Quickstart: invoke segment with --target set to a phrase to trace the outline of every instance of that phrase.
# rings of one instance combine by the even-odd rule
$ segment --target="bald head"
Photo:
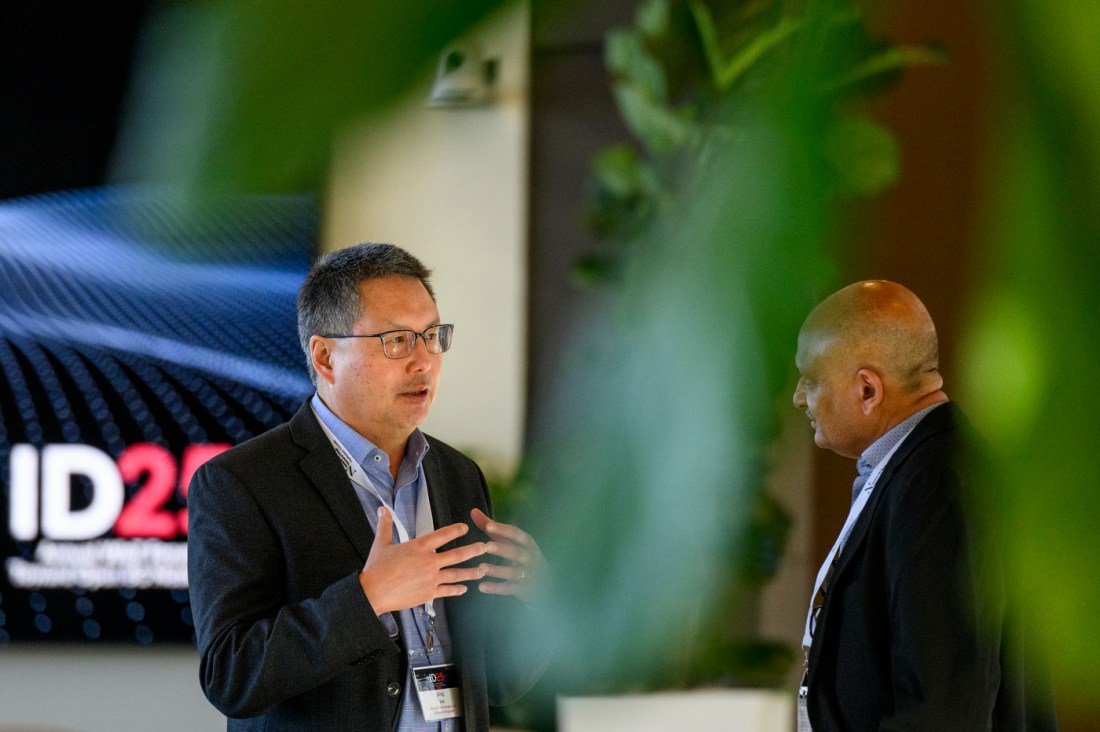
[[[800,376],[793,398],[794,405],[805,412],[815,430],[816,444],[853,459],[896,424],[925,407],[946,400],[938,367],[937,333],[926,309],[912,291],[888,281],[867,281],[851,285],[830,296],[812,311],[799,333],[796,363]]]
[[[917,296],[902,285],[884,280],[872,280],[853,284],[831,295],[814,309],[804,323],[800,337],[815,340],[828,354],[830,361],[842,361],[851,368],[869,368],[879,373],[897,389],[900,396],[920,396],[940,389],[942,381],[938,368],[938,343],[935,327],[928,312]]]

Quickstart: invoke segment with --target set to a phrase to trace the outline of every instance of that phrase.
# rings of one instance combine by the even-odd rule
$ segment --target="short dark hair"
[[[363,313],[358,284],[364,281],[395,275],[417,278],[435,301],[435,296],[429,280],[431,272],[415,256],[392,244],[365,242],[329,253],[319,258],[312,267],[299,291],[297,303],[298,313],[298,333],[300,344],[306,357],[307,367],[312,382],[316,385],[317,376],[312,364],[309,342],[312,336],[330,333],[347,333]]]

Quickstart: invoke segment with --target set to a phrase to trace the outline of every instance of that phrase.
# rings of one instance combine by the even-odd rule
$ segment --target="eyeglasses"
[[[411,330],[395,330],[372,334],[328,334],[321,336],[328,338],[379,338],[382,344],[384,356],[391,359],[402,359],[410,356],[415,348],[418,337],[422,340],[428,352],[434,354],[440,354],[446,352],[451,346],[454,324],[441,324],[430,327],[419,333]]]

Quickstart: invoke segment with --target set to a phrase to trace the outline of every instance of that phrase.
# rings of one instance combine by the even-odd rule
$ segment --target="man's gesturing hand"
[[[460,582],[481,579],[486,571],[480,567],[458,568],[453,566],[486,553],[486,543],[477,542],[438,553],[439,548],[469,532],[466,523],[457,523],[438,529],[427,535],[396,544],[392,542],[393,519],[389,510],[383,506],[379,511],[375,538],[365,565],[359,576],[361,586],[375,612],[379,614],[411,608],[437,598],[464,594],[468,588]]]
[[[517,527],[490,519],[484,512],[475,508],[470,513],[476,526],[488,535],[491,540],[487,546],[487,552],[506,560],[506,564],[481,563],[481,567],[487,575],[498,580],[482,582],[477,588],[485,594],[514,595],[530,603],[537,594],[540,581],[545,573],[546,563],[540,548],[531,536]]]

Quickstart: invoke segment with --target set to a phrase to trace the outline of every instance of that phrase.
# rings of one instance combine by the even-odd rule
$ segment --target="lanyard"
[[[341,442],[314,410],[314,415],[331,443],[345,472],[353,482],[371,493],[390,513],[401,544],[411,539],[409,532],[391,505],[387,504],[376,487],[362,468],[353,458]],[[434,530],[426,478],[423,470],[419,470],[418,493],[415,521],[415,536],[425,536]],[[428,651],[431,652],[433,644],[435,610],[433,601],[429,600],[424,606],[429,619]]]
[[[867,502],[877,481],[892,457],[914,428],[910,428],[895,444],[892,448],[875,467],[861,490],[859,495],[853,504],[843,527],[836,541],[826,557],[818,572],[810,599],[803,639],[803,647],[807,654],[811,643],[811,626],[814,610],[813,604],[821,588],[830,566],[843,548],[855,524]]]

